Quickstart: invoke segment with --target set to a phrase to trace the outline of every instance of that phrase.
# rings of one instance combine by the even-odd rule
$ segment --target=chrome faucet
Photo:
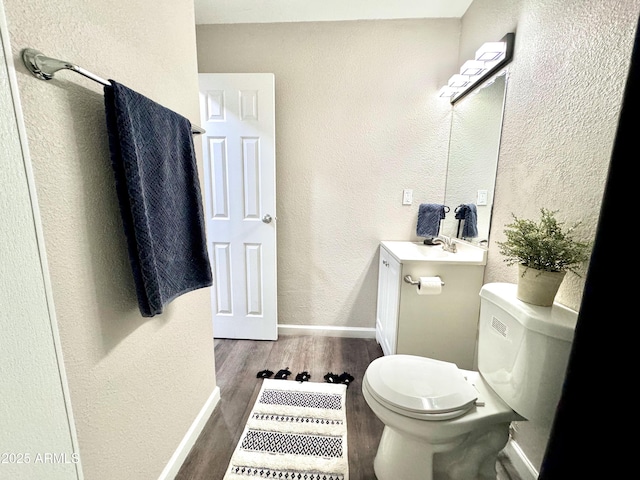
[[[457,253],[457,247],[451,237],[444,235],[439,235],[432,240],[433,244],[442,244],[444,251],[452,253]]]

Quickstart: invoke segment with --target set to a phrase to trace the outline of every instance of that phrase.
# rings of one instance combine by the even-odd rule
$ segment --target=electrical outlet
[[[477,205],[487,205],[488,199],[488,191],[486,190],[478,190],[477,193]]]
[[[404,189],[403,192],[403,197],[402,204],[405,205],[411,205],[412,203],[413,192],[412,189]]]

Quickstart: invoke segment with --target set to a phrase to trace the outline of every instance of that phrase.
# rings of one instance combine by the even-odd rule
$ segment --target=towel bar
[[[49,80],[53,79],[56,72],[63,69],[67,69],[75,72],[103,85],[107,86],[111,85],[109,81],[90,72],[72,63],[49,57],[34,49],[28,48],[23,50],[22,55],[22,60],[26,67],[33,76],[42,80]],[[192,125],[192,134],[202,134],[207,131],[198,126]]]

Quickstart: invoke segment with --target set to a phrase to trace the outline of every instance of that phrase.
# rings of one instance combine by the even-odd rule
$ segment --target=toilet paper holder
[[[412,285],[418,285],[421,283],[417,280],[413,280],[411,276],[412,275],[408,275],[404,276],[404,281]],[[441,281],[441,285],[444,286],[445,284],[445,282]]]

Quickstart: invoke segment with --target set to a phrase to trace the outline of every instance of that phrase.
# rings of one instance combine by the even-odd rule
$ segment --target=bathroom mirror
[[[452,107],[451,129],[444,204],[450,207],[450,211],[442,223],[440,232],[445,235],[462,239],[477,245],[486,246],[488,242],[498,157],[502,127],[504,104],[508,76],[505,68],[489,78],[473,92],[456,102]],[[455,218],[457,206],[475,203],[477,214],[477,237],[464,237],[464,221]]]

